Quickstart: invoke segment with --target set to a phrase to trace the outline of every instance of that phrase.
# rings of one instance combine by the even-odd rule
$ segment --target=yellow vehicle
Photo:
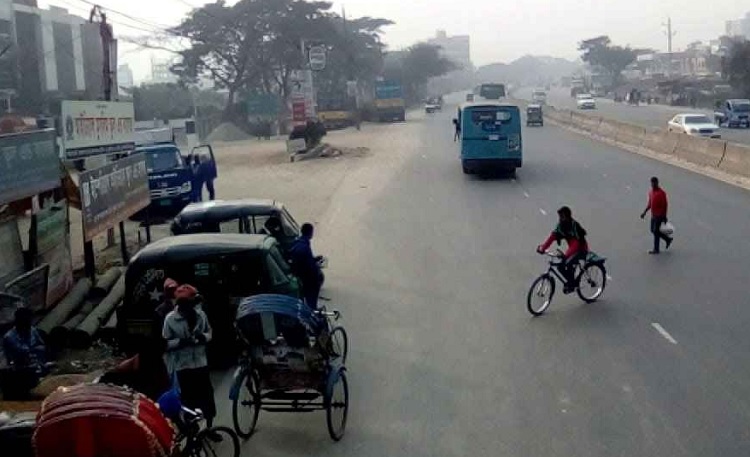
[[[318,117],[327,130],[339,129],[348,127],[356,124],[356,114],[352,103],[344,96],[331,96],[327,97],[323,96],[319,96],[317,113]]]

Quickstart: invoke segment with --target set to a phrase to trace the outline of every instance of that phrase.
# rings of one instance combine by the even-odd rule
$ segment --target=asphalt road
[[[463,176],[452,136],[450,108],[433,116],[415,115],[405,124],[380,127],[383,140],[392,145],[395,156],[372,157],[343,181],[322,221],[315,247],[331,257],[325,294],[342,313],[350,337],[349,378],[352,401],[346,437],[336,444],[327,437],[324,413],[298,414],[260,413],[258,433],[243,445],[243,456],[431,456],[746,456],[750,454],[750,345],[747,329],[750,324],[746,283],[750,244],[745,242],[750,224],[750,199],[746,191],[548,126],[524,130],[525,162],[516,179],[485,179]],[[555,209],[567,203],[590,234],[590,248],[605,256],[611,279],[603,300],[590,306],[558,293],[547,315],[533,319],[524,308],[529,283],[545,268],[545,260],[533,251],[555,224]],[[650,245],[647,223],[637,217],[645,204],[648,178],[658,174],[671,198],[670,207],[677,237],[672,249],[658,257],[645,254]],[[231,376],[216,380],[221,423],[231,424],[226,390]]]
[[[694,109],[687,107],[675,107],[663,105],[649,105],[631,106],[625,103],[614,103],[612,99],[598,98],[597,103],[597,109],[585,113],[644,126],[651,127],[665,128],[668,121],[677,114],[684,113],[703,113],[713,120],[713,111],[700,109]],[[576,110],[576,105],[575,99],[569,96],[569,89],[553,88],[548,95],[548,103],[561,108]],[[739,143],[750,144],[750,129],[726,128],[721,128],[722,139]],[[516,95],[525,99],[530,99],[532,88],[526,88],[517,90]]]

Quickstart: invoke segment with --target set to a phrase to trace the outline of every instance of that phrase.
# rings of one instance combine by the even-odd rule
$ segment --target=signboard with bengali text
[[[35,131],[4,135],[0,135],[0,205],[35,195],[60,186],[62,173],[56,147],[54,129]]]
[[[135,154],[93,170],[84,172],[80,176],[80,192],[83,221],[84,239],[89,242],[94,236],[122,221],[146,206],[150,203],[150,198],[146,160],[144,154]]]
[[[128,151],[134,149],[134,108],[132,102],[92,101],[62,101],[61,111],[62,125],[62,130],[61,134],[65,159],[70,160],[79,159],[91,156],[111,154]]]

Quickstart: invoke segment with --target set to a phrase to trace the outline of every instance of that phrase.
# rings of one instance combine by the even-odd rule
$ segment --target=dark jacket
[[[289,250],[289,255],[292,262],[292,269],[295,275],[302,280],[303,283],[309,282],[320,281],[322,274],[320,267],[312,251],[310,239],[301,235],[292,245]]]

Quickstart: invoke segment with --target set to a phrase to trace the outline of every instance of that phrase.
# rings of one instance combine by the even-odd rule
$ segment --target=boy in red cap
[[[198,292],[192,285],[184,284],[176,288],[174,295],[176,302],[176,308],[169,312],[165,319],[162,334],[167,343],[166,361],[168,372],[176,373],[180,387],[182,401],[188,408],[199,408],[203,413],[210,428],[216,413],[213,387],[211,382],[206,352],[206,345],[211,340],[212,332],[207,316],[198,306],[199,300]]]

